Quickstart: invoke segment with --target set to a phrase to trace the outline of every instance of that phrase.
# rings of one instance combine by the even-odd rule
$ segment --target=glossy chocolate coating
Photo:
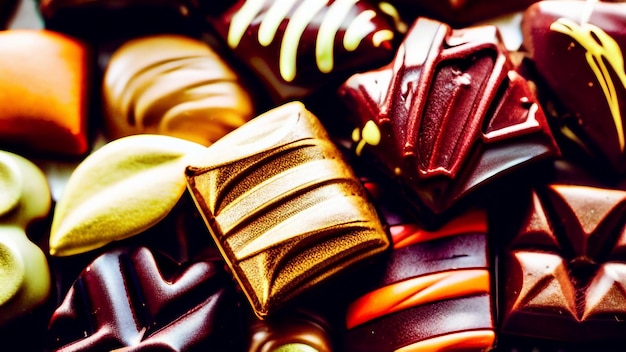
[[[344,337],[344,351],[392,351],[402,348],[408,350],[487,350],[495,345],[495,297],[491,292],[491,277],[486,215],[484,211],[474,210],[449,222],[437,231],[427,231],[410,222],[397,222],[399,218],[386,216],[394,248],[383,265],[383,270],[373,270],[366,281],[371,283],[371,288],[348,305],[346,317],[347,332]],[[390,209],[386,203],[399,202],[387,198],[383,187],[365,180],[365,187],[372,195],[378,207]],[[406,203],[396,204],[399,209]]]
[[[539,187],[532,193],[529,206],[502,259],[503,265],[502,275],[503,281],[502,299],[503,305],[501,331],[506,334],[556,340],[601,343],[609,340],[623,340],[626,317],[626,272],[624,244],[624,215],[626,211],[626,192],[619,190],[575,185],[551,184],[544,187]]]
[[[368,200],[361,184],[317,118],[298,102],[292,102],[278,107],[258,116],[208,147],[202,159],[187,170],[188,187],[224,257],[257,315],[262,318],[275,311],[300,294],[354,266],[387,250],[390,243],[373,206]]]
[[[340,93],[347,105],[353,109],[352,119],[359,127],[353,134],[357,155],[362,155],[397,181],[415,203],[416,213],[426,226],[438,227],[455,207],[462,208],[459,204],[469,195],[478,191],[487,192],[497,179],[548,158],[556,156],[559,152],[543,113],[527,83],[515,70],[503,46],[496,28],[492,26],[473,27],[461,30],[453,30],[446,24],[420,17],[408,32],[393,62],[379,69],[354,75],[340,87]]]
[[[330,352],[334,350],[326,322],[314,313],[304,310],[292,310],[269,318],[264,320],[255,319],[250,323],[248,328],[249,336],[249,342],[246,351],[253,352],[282,351],[289,352]]]
[[[85,155],[90,146],[87,127],[90,85],[91,52],[88,46],[72,37],[49,30],[25,29],[0,31],[0,92],[0,144],[2,149],[48,157],[79,157]]]
[[[531,6],[524,14],[522,25],[524,40],[523,45],[531,60],[537,75],[536,79],[543,97],[553,108],[549,111],[555,134],[563,138],[564,156],[576,162],[588,164],[604,173],[623,175],[626,171],[626,130],[624,126],[626,119],[626,73],[624,65],[624,54],[626,46],[626,34],[624,24],[626,20],[626,3],[587,2],[581,1],[544,1]]]
[[[233,300],[234,292],[228,289],[226,277],[219,262],[201,261],[181,265],[158,252],[153,252],[144,246],[112,250],[101,255],[84,269],[52,316],[49,325],[51,351],[99,351],[126,348],[136,351],[145,350],[173,351],[206,350],[228,351],[234,349],[228,337],[233,333],[235,314]]]
[[[234,51],[235,55],[258,75],[269,90],[274,101],[280,103],[294,99],[301,99],[324,86],[344,79],[352,72],[376,67],[389,61],[395,48],[394,41],[398,34],[391,18],[381,10],[364,1],[330,1],[316,2],[300,0],[290,1],[262,0],[241,0],[219,17],[208,16],[207,20],[219,36]]]

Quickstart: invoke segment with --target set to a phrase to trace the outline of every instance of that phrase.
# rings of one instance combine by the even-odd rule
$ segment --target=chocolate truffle
[[[66,35],[46,30],[25,30],[0,30],[0,91],[0,144],[9,150],[33,153],[49,156],[76,157],[84,155],[89,149],[87,126],[88,103],[90,82],[90,70],[89,51],[84,43]]]
[[[52,281],[47,261],[43,252],[28,236],[27,232],[32,224],[47,217],[52,207],[52,201],[47,181],[42,171],[30,161],[18,155],[0,150],[0,326],[5,325],[17,317],[24,316],[44,304],[50,295]]]
[[[408,32],[392,63],[377,69],[353,75],[340,87],[339,94],[353,112],[350,117],[358,126],[353,135],[356,145],[355,152],[396,181],[412,201],[417,217],[428,227],[436,227],[466,205],[461,205],[470,194],[484,193],[503,176],[521,171],[539,161],[558,156],[559,152],[542,110],[528,84],[516,71],[501,41],[497,28],[493,26],[482,26],[453,30],[446,24],[425,18],[419,18]]]
[[[222,58],[204,42],[180,35],[154,35],[128,41],[113,53],[104,75],[103,90],[103,102],[108,135],[113,139],[133,134],[148,133],[169,135],[208,145],[253,117],[253,102],[240,79]]]
[[[386,63],[392,58],[395,48],[394,41],[398,35],[392,19],[382,10],[365,1],[351,0],[312,1],[300,0],[283,1],[271,0],[240,0],[220,16],[208,16],[207,20],[218,36],[233,50],[236,57],[252,69],[268,88],[275,102],[281,103],[295,99],[301,99],[331,83],[340,82],[352,72],[375,67]]]
[[[556,135],[562,139],[564,156],[571,160],[599,170],[603,174],[618,175],[626,174],[626,130],[624,124],[626,120],[626,73],[624,63],[624,54],[626,46],[626,34],[624,24],[626,20],[626,3],[614,3],[591,1],[542,1],[530,7],[524,14],[522,25],[524,40],[523,45],[532,61],[532,66],[536,73],[536,80],[548,110]]]
[[[607,341],[623,340],[626,326],[626,270],[624,244],[624,215],[626,211],[626,191],[577,185],[550,184],[536,189],[532,192],[529,206],[502,258],[502,300],[503,304],[501,330],[506,334],[564,341],[589,342],[599,343]]]
[[[203,261],[180,264],[173,261],[168,257],[144,247],[114,249],[99,256],[83,270],[61,303],[54,312],[49,323],[50,351],[99,351],[121,349],[171,351],[211,350],[220,351],[232,351],[234,347],[229,337],[236,326],[234,292],[227,287],[229,281],[219,262]]]
[[[226,261],[257,315],[262,318],[281,308],[298,295],[387,250],[390,243],[373,206],[368,200],[361,184],[317,118],[299,102],[290,102],[256,117],[207,148],[201,160],[187,169],[188,187]]]

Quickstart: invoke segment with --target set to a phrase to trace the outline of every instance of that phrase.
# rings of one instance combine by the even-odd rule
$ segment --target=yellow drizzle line
[[[394,21],[397,30],[401,33],[406,33],[408,29],[408,25],[401,18],[399,14],[397,9],[392,4],[383,1],[378,4],[380,10],[384,13],[390,16]]]
[[[359,14],[348,27],[345,33],[343,43],[344,48],[349,51],[354,51],[359,45],[363,38],[365,38],[367,35],[375,30],[375,27],[371,20],[377,14],[372,10],[366,10]]]
[[[319,28],[316,43],[316,60],[319,70],[324,73],[332,72],[333,66],[333,52],[335,35],[347,15],[354,6],[359,0],[337,0],[331,5],[322,22]]]
[[[233,15],[229,29],[227,40],[229,47],[236,48],[239,44],[243,36],[251,23],[263,7],[265,1],[258,0],[253,1],[246,1],[240,9]]]
[[[274,3],[267,12],[259,28],[258,38],[259,42],[262,46],[268,46],[273,40],[280,24],[287,15],[297,0],[282,0],[274,2]]]
[[[312,19],[323,7],[327,5],[327,0],[305,0],[297,9],[287,25],[281,46],[279,61],[279,69],[282,77],[286,82],[290,82],[295,78],[296,70],[295,66],[296,62],[298,45],[301,37],[304,31]]]
[[[580,25],[566,18],[561,18],[551,24],[550,29],[570,36],[586,49],[586,59],[601,86],[613,118],[616,128],[621,152],[624,152],[625,140],[618,97],[616,91],[615,85],[606,66],[605,61],[607,61],[619,78],[625,89],[626,87],[626,72],[624,72],[624,62],[622,53],[616,41],[600,28],[590,23],[584,23]]]

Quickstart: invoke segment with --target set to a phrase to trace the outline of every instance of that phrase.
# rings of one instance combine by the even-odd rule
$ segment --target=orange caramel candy
[[[86,127],[88,87],[88,52],[85,46],[76,39],[52,31],[23,29],[0,31],[0,92],[0,143],[7,148],[39,154],[66,156],[79,156],[85,154],[89,147]]]

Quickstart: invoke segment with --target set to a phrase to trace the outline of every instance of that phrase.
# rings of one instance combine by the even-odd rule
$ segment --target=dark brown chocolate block
[[[523,46],[531,60],[541,97],[550,108],[546,110],[554,127],[555,135],[564,141],[560,142],[565,158],[595,169],[601,174],[612,174],[623,175],[626,171],[626,75],[624,64],[624,54],[626,46],[626,3],[614,3],[590,1],[542,1],[531,6],[524,14],[522,25],[524,39]]]
[[[363,182],[379,208],[388,209],[383,212],[393,243],[393,249],[381,266],[368,271],[366,280],[360,280],[365,292],[355,298],[348,306],[346,316],[346,329],[343,345],[345,351],[426,351],[445,350],[482,351],[495,346],[495,297],[491,289],[491,267],[486,214],[483,210],[472,210],[452,220],[436,231],[427,231],[412,222],[403,222],[403,216],[395,216],[392,209],[407,207],[404,203],[389,199],[383,186],[367,180]]]
[[[502,259],[503,264],[502,274],[503,286],[501,300],[503,304],[501,330],[505,334],[552,340],[602,343],[608,340],[625,340],[623,332],[626,327],[626,266],[625,235],[626,191],[569,184],[550,184],[544,187],[539,187],[532,193],[529,206],[517,230]]]
[[[207,21],[217,34],[234,53],[236,57],[248,66],[262,81],[268,89],[273,100],[279,104],[295,99],[301,99],[334,82],[338,84],[353,72],[372,68],[387,63],[392,57],[399,34],[391,17],[383,10],[366,1],[320,1],[240,0],[219,16],[208,16]]]
[[[539,161],[558,156],[559,152],[542,110],[528,84],[515,70],[495,26],[484,26],[455,30],[443,23],[420,17],[408,32],[392,63],[378,69],[354,75],[341,86],[339,93],[353,112],[351,117],[358,127],[354,132],[355,152],[396,180],[408,195],[420,220],[428,227],[438,227],[455,207],[459,209],[469,195],[486,192],[495,181],[506,175],[523,170]]]
[[[144,247],[131,247],[112,250],[101,255],[84,269],[61,303],[54,312],[49,323],[50,351],[98,351],[119,349],[173,351],[210,350],[229,351],[235,348],[233,335],[237,326],[235,291],[228,288],[229,281],[220,261],[201,261],[180,265],[168,257]]]
[[[391,244],[374,208],[367,198],[364,189],[318,119],[299,102],[292,102],[273,109],[253,119],[208,147],[200,160],[187,169],[188,188],[223,256],[258,317],[262,318],[271,314],[302,293],[387,250]]]

